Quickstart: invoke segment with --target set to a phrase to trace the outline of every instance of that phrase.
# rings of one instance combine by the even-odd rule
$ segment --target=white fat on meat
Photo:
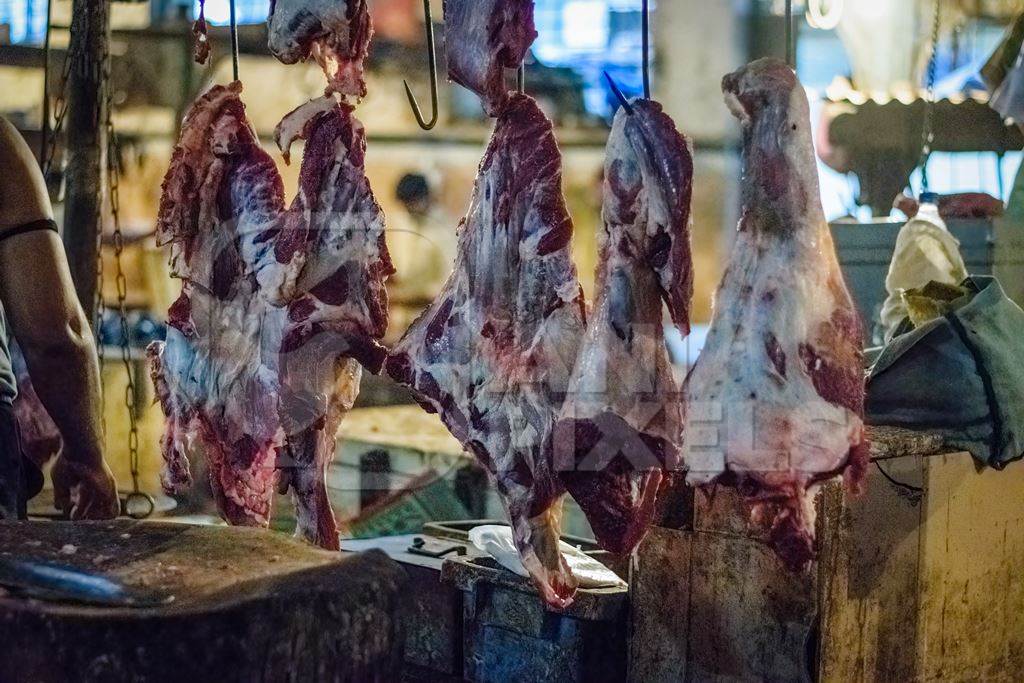
[[[191,484],[190,457],[206,458],[213,491],[223,517],[232,524],[267,526],[276,489],[291,489],[297,512],[297,534],[323,548],[338,549],[338,529],[325,487],[325,469],[334,455],[336,431],[358,393],[361,365],[378,371],[385,353],[379,341],[388,323],[384,279],[392,272],[384,239],[384,221],[364,174],[365,135],[345,104],[316,108],[305,121],[300,136],[307,139],[297,199],[285,210],[281,178],[246,120],[238,83],[215,87],[192,104],[164,182],[157,231],[159,243],[170,246],[172,271],[183,280],[182,296],[169,309],[167,342],[150,345],[151,376],[165,416],[163,485],[169,493],[180,493]]]
[[[656,495],[667,470],[675,468],[680,446],[683,406],[665,343],[663,313],[665,306],[682,334],[688,334],[693,283],[689,233],[693,164],[688,144],[658,103],[640,99],[617,114],[606,150],[602,217],[604,225],[599,234],[599,261],[596,274],[596,298],[557,428],[555,445],[561,479],[588,519],[602,548],[623,555],[635,549],[653,518]]]
[[[460,225],[455,268],[433,304],[414,322],[389,355],[385,369],[397,381],[410,387],[425,409],[438,413],[449,430],[484,465],[506,506],[520,558],[546,602],[560,608],[571,602],[577,584],[559,550],[563,488],[554,469],[550,436],[584,329],[584,302],[570,253],[572,226],[561,191],[561,159],[550,122],[531,97],[514,95],[499,117],[476,180],[469,210]]]
[[[843,280],[829,229],[821,208],[806,94],[790,68],[778,60],[758,60],[723,80],[726,101],[744,128],[743,213],[725,273],[716,296],[711,328],[702,353],[686,384],[685,462],[690,484],[705,485],[715,482],[736,486],[751,503],[752,520],[761,527],[783,561],[793,569],[805,568],[814,557],[814,493],[822,482],[843,474],[855,485],[863,475],[867,454],[862,418],[864,392],[861,323]]]

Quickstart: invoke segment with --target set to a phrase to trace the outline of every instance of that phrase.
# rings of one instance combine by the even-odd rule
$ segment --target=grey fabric
[[[2,305],[0,305],[0,403],[11,405],[17,395],[16,381],[8,338],[7,323]]]
[[[975,276],[962,283],[971,293],[958,301],[953,312],[894,338],[882,351],[871,370],[867,388],[866,412],[868,424],[899,426],[943,433],[951,447],[967,450],[981,463],[1000,468],[1024,455],[1024,311],[1009,299],[995,278]]]

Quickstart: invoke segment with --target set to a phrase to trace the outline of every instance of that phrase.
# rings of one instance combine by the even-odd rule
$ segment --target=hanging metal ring
[[[136,520],[140,520],[147,519],[155,513],[156,509],[156,502],[154,496],[142,491],[134,491],[128,493],[124,499],[122,506],[122,514]]]
[[[429,121],[424,119],[420,106],[407,81],[403,80],[404,85],[409,102],[419,127],[424,130],[430,130],[434,128],[438,120],[438,97],[437,74],[434,33],[429,0],[423,0],[428,54],[428,63],[431,93],[432,115]]]

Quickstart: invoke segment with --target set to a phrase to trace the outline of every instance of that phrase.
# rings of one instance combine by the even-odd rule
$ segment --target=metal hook
[[[787,64],[792,68],[796,68],[796,55],[795,44],[794,25],[793,4],[792,0],[786,0],[785,9],[785,17],[786,25],[785,29],[786,57]]]
[[[629,115],[632,115],[634,112],[633,108],[611,76],[605,70],[604,75],[609,84],[610,87],[622,106]]]
[[[650,38],[649,34],[650,14],[649,0],[642,0],[642,48],[643,52],[642,69],[644,98],[650,100],[651,96],[650,65]]]
[[[525,94],[525,62],[520,64],[520,65],[517,71],[517,90],[519,94]]]
[[[432,116],[429,122],[425,120],[418,102],[407,81],[403,80],[407,96],[418,125],[424,130],[430,130],[434,128],[438,119],[438,99],[437,72],[434,33],[429,0],[423,0],[425,18],[431,95],[432,109]]]
[[[230,13],[229,17],[230,35],[232,57],[233,81],[239,81],[239,53],[238,32],[236,16],[236,9],[235,0],[229,0],[229,9]]]

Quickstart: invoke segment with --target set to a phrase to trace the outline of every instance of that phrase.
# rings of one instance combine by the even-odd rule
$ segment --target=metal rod
[[[229,0],[230,18],[230,32],[232,56],[233,80],[238,82],[239,78],[239,55],[238,36],[236,16],[236,5],[235,0]]]
[[[51,47],[52,17],[52,0],[47,0],[46,9],[46,27],[44,41],[43,81],[42,96],[41,131],[39,158],[41,164],[45,164],[49,142],[48,138],[50,125],[50,113],[49,90],[50,81],[49,74]]]
[[[632,115],[634,112],[633,108],[611,76],[605,70],[604,75],[611,89],[622,106],[629,115]]]
[[[790,67],[796,69],[796,58],[795,39],[793,9],[793,0],[786,0],[785,7],[785,19],[786,23],[785,30],[786,52],[786,60]]]
[[[519,94],[525,94],[525,62],[520,64],[519,68],[517,71],[517,90]]]
[[[649,0],[642,0],[642,48],[643,52],[642,67],[643,84],[644,98],[650,100],[651,96],[650,61],[650,13]]]
[[[407,81],[403,80],[404,85],[408,99],[418,125],[422,130],[430,130],[434,128],[437,122],[439,113],[438,102],[437,68],[436,61],[434,33],[429,0],[423,1],[425,19],[428,57],[428,62],[432,108],[432,115],[429,121],[425,120],[418,102]]]

